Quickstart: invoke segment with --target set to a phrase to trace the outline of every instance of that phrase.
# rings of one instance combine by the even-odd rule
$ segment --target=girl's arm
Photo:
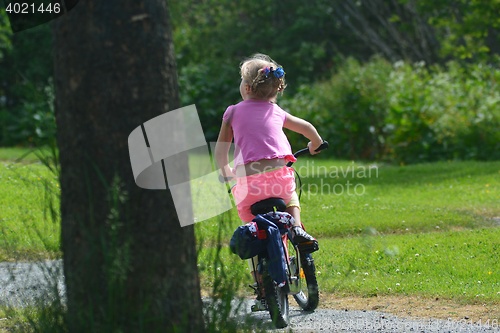
[[[313,155],[319,153],[314,151],[316,149],[324,142],[313,125],[307,121],[289,114],[286,114],[286,118],[283,127],[290,130],[300,134],[304,136],[310,140],[308,146],[311,154]]]
[[[227,123],[223,121],[221,127],[215,148],[215,158],[218,166],[221,170],[222,174],[225,178],[233,178],[236,177],[229,166],[228,155],[231,143],[233,139],[233,134],[232,127]]]

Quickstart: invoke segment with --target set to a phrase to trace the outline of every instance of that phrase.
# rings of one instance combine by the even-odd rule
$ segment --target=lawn
[[[302,217],[308,231],[320,241],[320,251],[315,254],[319,283],[323,292],[341,295],[355,295],[365,297],[380,295],[414,295],[445,298],[468,303],[489,302],[500,303],[500,266],[496,257],[500,246],[500,162],[444,162],[404,166],[364,164],[335,160],[303,159],[295,166],[302,179]],[[208,243],[219,238],[226,244],[239,223],[235,209],[222,217],[196,224],[197,235]],[[234,255],[222,250],[222,261],[240,270],[248,271],[246,264],[235,263]],[[209,287],[213,281],[211,268],[223,269],[225,267],[201,265],[210,273],[204,283]],[[203,259],[199,262],[211,262]]]
[[[0,150],[0,161],[3,161],[5,163],[12,163],[18,161],[24,163],[34,163],[39,162],[39,158],[38,158],[37,154],[40,150],[31,149],[14,147],[2,147]]]
[[[380,235],[375,233],[357,237],[335,239],[331,238],[322,240],[323,249],[316,256],[317,267],[323,292],[345,295],[378,296],[385,295],[416,295],[432,298],[443,298],[452,299],[460,303],[498,302],[500,298],[500,268],[498,262],[498,252],[500,248],[500,228],[477,228],[443,232],[408,234]]]
[[[16,159],[29,151],[21,149],[2,149],[0,151],[0,175],[0,261],[27,260],[59,257],[60,228],[58,214],[57,214],[59,186],[57,178],[49,169],[39,162],[37,157],[33,154],[28,155],[21,163],[15,163]]]
[[[500,304],[500,266],[496,257],[500,246],[500,162],[444,162],[405,166],[366,164],[315,158],[304,158],[295,165],[302,178],[302,216],[308,231],[319,239],[320,251],[315,254],[321,292],[342,295],[372,296],[377,295],[415,295],[446,298],[465,303],[486,302]],[[51,210],[47,208],[47,191],[58,194],[57,178],[42,164],[38,163],[34,157],[26,163],[12,163],[24,150],[7,151],[0,148],[0,202],[2,209],[0,215],[0,261],[59,256],[59,220],[52,220]],[[229,252],[227,245],[234,229],[240,224],[234,209],[225,215],[195,224],[200,251],[199,266],[202,278],[202,286],[206,289],[213,287],[221,273],[234,276],[249,282],[247,265]],[[215,251],[218,241],[221,245],[221,252]]]
[[[445,162],[406,166],[375,165],[329,160],[309,160],[298,162],[296,168],[301,175],[303,189],[301,198],[302,216],[307,229],[319,239],[338,237],[350,237],[362,235],[368,230],[375,230],[381,234],[405,234],[489,227],[499,225],[500,209],[500,162]],[[215,239],[218,218],[199,223],[196,230],[206,238]],[[232,210],[230,218],[231,222],[225,222],[232,228],[238,225],[236,210]]]

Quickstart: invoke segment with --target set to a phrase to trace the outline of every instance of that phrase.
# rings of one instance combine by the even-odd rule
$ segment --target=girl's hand
[[[235,178],[236,178],[236,175],[233,169],[228,165],[227,165],[223,167],[222,171],[221,176],[226,182],[230,181]]]
[[[320,153],[320,151],[316,151],[321,145],[323,142],[322,140],[321,143],[317,144],[310,141],[307,146],[308,146],[310,154],[312,155],[316,155],[316,154]]]

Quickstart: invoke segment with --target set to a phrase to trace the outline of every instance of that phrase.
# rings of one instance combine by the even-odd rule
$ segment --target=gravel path
[[[251,317],[250,323],[254,323],[257,328],[260,325],[270,331],[279,332],[299,332],[303,333],[342,332],[402,332],[400,333],[414,332],[418,333],[423,332],[428,333],[467,332],[471,333],[494,332],[500,332],[498,321],[487,323],[479,325],[464,321],[462,322],[433,319],[415,319],[401,318],[390,314],[374,311],[349,311],[329,309],[318,309],[312,313],[307,313],[302,311],[297,307],[291,307],[290,312],[290,326],[286,329],[274,329],[271,323],[267,312],[261,312],[248,315],[250,311],[250,302],[245,311],[248,313],[240,315]]]
[[[16,307],[36,304],[37,300],[44,299],[47,303],[51,299],[46,299],[47,295],[58,295],[63,297],[65,291],[62,270],[62,261],[48,261],[36,263],[0,263],[0,306],[14,306]],[[54,281],[50,283],[47,281]]]
[[[251,313],[250,308],[252,302],[246,300],[235,315],[237,320],[245,321],[252,325],[277,332],[299,332],[303,333],[324,332],[423,332],[437,332],[441,333],[454,332],[489,333],[500,332],[498,321],[486,322],[479,325],[464,321],[460,322],[432,319],[415,319],[401,318],[390,314],[374,311],[350,311],[318,308],[314,313],[306,313],[292,306],[290,310],[290,327],[284,330],[275,330],[271,325],[268,312]],[[62,274],[61,261],[47,261],[39,263],[0,263],[0,306],[24,306],[34,304],[39,299],[55,290],[60,297],[64,297],[64,286]],[[210,301],[205,300],[205,305],[209,307]],[[54,281],[51,285],[45,281]]]

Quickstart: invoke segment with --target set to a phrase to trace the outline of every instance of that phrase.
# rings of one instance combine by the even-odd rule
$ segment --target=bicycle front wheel
[[[299,254],[300,258],[301,266],[300,264],[299,278],[301,282],[305,280],[305,284],[301,283],[302,288],[299,293],[293,295],[295,300],[302,309],[306,311],[313,311],[317,308],[319,301],[319,290],[317,281],[316,276],[316,271],[313,258],[311,254],[307,254],[305,255]]]

